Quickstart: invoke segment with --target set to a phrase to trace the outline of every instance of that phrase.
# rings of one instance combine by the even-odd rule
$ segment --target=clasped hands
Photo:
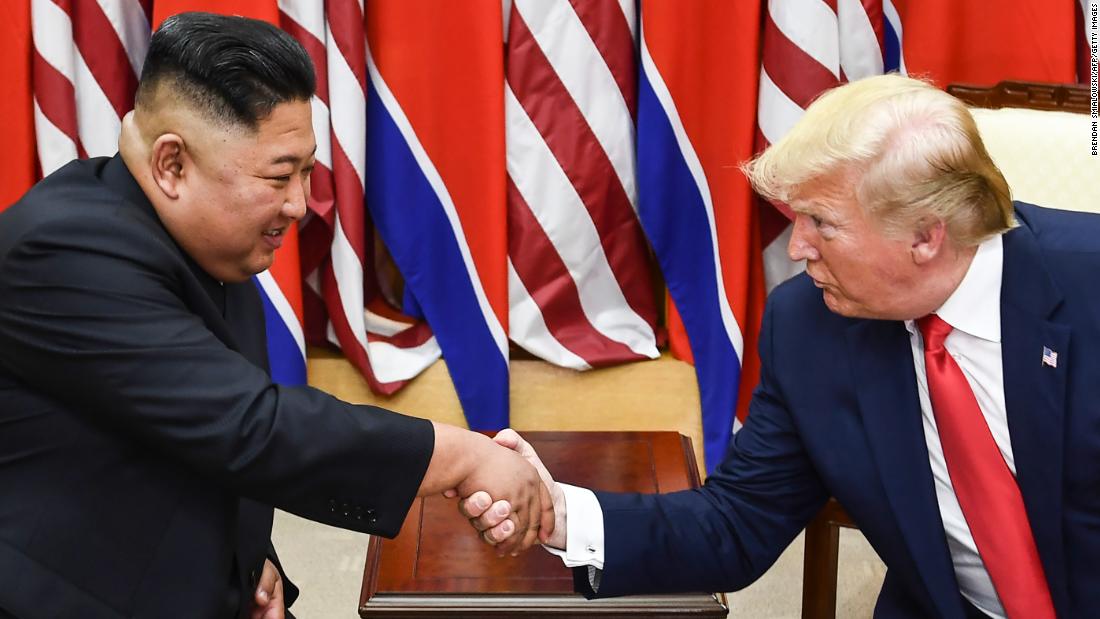
[[[463,496],[458,505],[459,510],[479,533],[483,541],[496,547],[499,557],[509,553],[513,556],[539,542],[555,548],[564,549],[566,540],[566,514],[564,493],[551,476],[530,444],[512,429],[504,429],[492,439],[495,443],[512,451],[532,466],[541,480],[539,498],[541,506],[537,523],[532,523],[522,516],[534,513],[533,508],[513,505],[509,500],[502,498],[495,500],[485,486],[466,496],[460,487],[443,493],[448,497]],[[466,488],[475,487],[466,483]]]

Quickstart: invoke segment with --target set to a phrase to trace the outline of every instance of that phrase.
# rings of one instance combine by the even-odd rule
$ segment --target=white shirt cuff
[[[602,509],[594,493],[587,489],[558,483],[565,497],[567,538],[565,551],[545,546],[547,551],[561,558],[567,568],[589,566],[599,570],[603,570],[604,558],[604,534]]]

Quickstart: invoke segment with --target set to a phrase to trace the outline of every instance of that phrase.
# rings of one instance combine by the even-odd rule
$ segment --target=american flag
[[[504,91],[507,129],[509,322],[512,341],[532,353],[555,364],[577,370],[658,356],[655,334],[656,304],[651,282],[647,245],[637,215],[634,125],[636,113],[636,71],[634,56],[637,23],[634,0],[591,2],[559,0],[514,0],[508,15],[507,80]]]
[[[318,145],[307,218],[301,225],[301,266],[305,283],[306,331],[311,343],[334,342],[360,371],[374,392],[387,394],[394,392],[441,356],[439,349],[426,323],[402,315],[386,304],[375,278],[374,233],[364,207],[366,171],[366,38],[362,5],[355,0],[330,0],[324,3],[302,0],[279,0],[280,25],[295,37],[309,53],[317,74],[317,92],[312,101],[314,130]]]
[[[34,118],[39,160],[43,175],[48,174],[74,158],[113,155],[117,150],[122,117],[132,108],[137,81],[149,43],[152,0],[108,2],[89,0],[32,0]]]
[[[1042,364],[1053,368],[1057,368],[1058,357],[1058,353],[1047,347],[1043,347]]]

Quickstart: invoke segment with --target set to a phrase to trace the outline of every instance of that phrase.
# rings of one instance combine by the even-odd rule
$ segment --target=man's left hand
[[[249,619],[285,619],[285,603],[283,595],[283,585],[280,572],[268,558],[265,562],[262,574],[254,594],[254,606]]]

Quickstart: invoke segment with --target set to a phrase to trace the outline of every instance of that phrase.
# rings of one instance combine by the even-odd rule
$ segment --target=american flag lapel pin
[[[1052,368],[1057,368],[1058,358],[1058,353],[1045,346],[1043,348],[1042,361],[1042,365],[1051,367]]]

